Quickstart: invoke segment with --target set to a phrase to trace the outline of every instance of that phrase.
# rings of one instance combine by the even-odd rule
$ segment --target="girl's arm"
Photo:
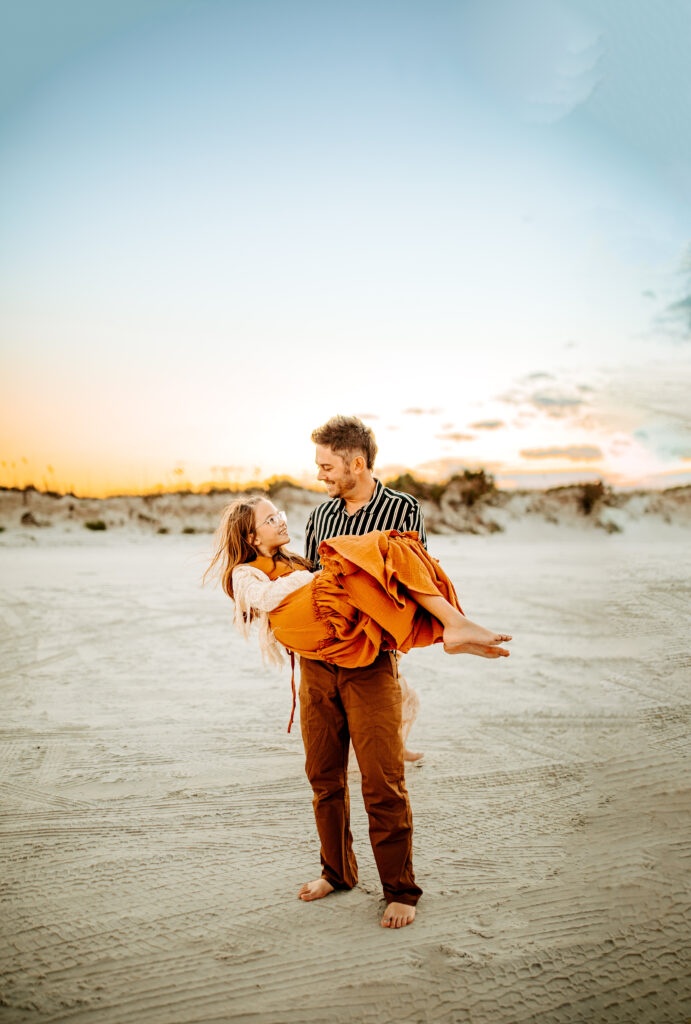
[[[308,570],[298,570],[273,581],[262,571],[249,565],[235,566],[232,574],[234,599],[238,608],[245,612],[251,609],[266,612],[274,610],[287,596],[311,581],[313,574]]]

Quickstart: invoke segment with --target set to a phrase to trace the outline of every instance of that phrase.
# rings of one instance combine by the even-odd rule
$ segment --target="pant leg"
[[[384,651],[370,667],[355,669],[339,668],[338,687],[348,720],[350,732],[362,775],[362,793],[369,820],[369,831],[372,848],[387,902],[399,902],[414,906],[423,892],[416,884],[412,864],[412,814],[404,778],[403,745],[401,731],[401,690],[398,682],[395,655]]]
[[[357,863],[353,851],[350,827],[350,809],[347,779],[347,761],[350,738],[347,721],[336,684],[337,668],[322,662],[301,658],[300,708],[301,726],[306,757],[305,770],[313,791],[313,806],[321,847],[322,874],[335,888],[350,889],[357,883]]]

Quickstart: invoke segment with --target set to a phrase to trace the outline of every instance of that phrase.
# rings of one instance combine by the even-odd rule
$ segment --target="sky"
[[[97,495],[285,476],[314,481],[312,430],[336,413],[359,415],[374,429],[379,447],[378,474],[386,478],[406,468],[431,479],[482,466],[504,486],[548,486],[599,477],[618,487],[662,487],[691,483],[691,77],[688,58],[691,5],[670,0],[207,0],[25,0],[0,12],[0,483]]]

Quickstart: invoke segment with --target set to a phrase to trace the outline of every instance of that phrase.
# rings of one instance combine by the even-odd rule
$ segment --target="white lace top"
[[[251,609],[259,626],[259,641],[263,659],[267,662],[279,665],[283,663],[285,649],[276,641],[269,623],[269,613],[273,610],[291,593],[308,584],[313,579],[313,573],[308,570],[298,570],[272,581],[264,572],[250,564],[243,564],[233,568],[232,579],[235,607],[234,624],[245,637],[250,637],[250,628],[249,613]]]

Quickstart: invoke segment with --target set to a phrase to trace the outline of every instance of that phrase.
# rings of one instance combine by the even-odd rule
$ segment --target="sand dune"
[[[414,814],[416,871],[425,891],[414,926],[393,934],[377,926],[382,907],[356,776],[351,776],[355,841],[362,879],[356,890],[313,904],[301,904],[294,894],[317,869],[317,845],[298,731],[288,736],[289,676],[262,667],[257,651],[231,630],[231,604],[219,592],[198,587],[210,538],[164,536],[128,542],[120,533],[88,536],[89,543],[17,545],[0,537],[3,714],[2,743],[2,1020],[13,1022],[305,1024],[309,1022],[539,1024],[679,1024],[691,1016],[688,880],[689,554],[673,540],[644,543],[598,531],[567,542],[515,540],[511,536],[434,538],[431,547],[456,580],[464,605],[475,618],[514,632],[513,657],[502,663],[447,657],[437,648],[407,655],[405,669],[423,704],[412,738],[427,762],[407,774]]]
[[[533,536],[548,535],[557,527],[591,533],[622,533],[651,536],[668,528],[686,530],[691,528],[691,487],[682,487],[660,492],[591,492],[592,485],[577,485],[544,491],[512,491],[492,490],[477,497],[459,482],[453,480],[443,488],[437,500],[421,499],[428,531],[433,534],[488,534],[500,532]],[[33,490],[0,490],[0,527],[4,528],[6,542],[21,542],[21,538],[53,544],[88,532],[89,525],[131,536],[146,537],[154,534],[212,532],[218,524],[222,509],[239,494],[227,491],[199,494],[188,492],[92,499],[48,494]],[[326,497],[323,493],[286,485],[269,492],[273,502],[288,512],[290,525],[295,531],[303,531],[309,512]]]

